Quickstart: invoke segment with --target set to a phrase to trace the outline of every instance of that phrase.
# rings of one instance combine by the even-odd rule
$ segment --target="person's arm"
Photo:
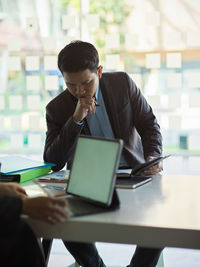
[[[78,124],[73,120],[72,116],[68,118],[64,125],[61,126],[61,125],[57,123],[56,118],[56,110],[51,110],[47,105],[46,111],[46,115],[47,129],[45,146],[44,153],[44,160],[47,162],[55,163],[57,165],[51,169],[55,170],[53,171],[58,171],[62,169],[66,163],[71,157],[74,150],[78,135],[79,135],[82,129],[83,125],[84,124]]]
[[[0,185],[0,195],[2,195],[17,196],[23,198],[27,197],[26,191],[17,183],[13,182],[5,183],[7,182],[1,182]]]
[[[27,215],[33,218],[44,221],[45,222],[50,224],[54,224],[66,221],[69,217],[67,211],[67,201],[64,199],[58,199],[50,197],[37,197],[33,198],[29,198],[23,199],[22,204],[22,213]]]
[[[93,97],[85,95],[85,97],[79,98],[75,106],[70,106],[70,100],[66,98],[64,104],[60,98],[54,102],[47,105],[46,110],[46,114],[47,130],[45,147],[44,154],[44,160],[48,162],[54,163],[57,165],[51,169],[58,171],[63,168],[66,163],[70,159],[72,159],[78,135],[80,134],[82,129],[84,126],[84,119],[88,113],[94,113],[95,109],[95,100]],[[61,115],[62,117],[60,120],[58,119]],[[66,105],[69,108],[65,108]]]
[[[67,201],[64,199],[58,199],[50,197],[41,197],[29,198],[26,194],[25,190],[17,183],[0,183],[0,226],[6,226],[6,229],[12,228],[13,226],[18,220],[21,213],[28,215],[33,218],[41,220],[48,223],[53,224],[65,221],[68,217],[67,208]]]
[[[0,185],[0,225],[3,226],[3,225],[7,227],[5,227],[9,232],[9,229],[13,228],[13,224],[16,224],[19,219],[20,214],[22,209],[22,198],[26,198],[27,196],[25,191],[19,184],[15,183],[9,183],[1,182]]]
[[[129,91],[131,102],[131,104],[133,115],[134,124],[141,138],[143,146],[144,153],[144,157],[146,158],[150,156],[155,157],[159,157],[162,153],[162,137],[160,131],[160,127],[157,122],[155,115],[154,115],[151,107],[147,102],[140,90],[128,75],[127,74],[127,79],[129,86]]]
[[[5,229],[9,230],[9,225],[12,226],[10,225],[16,224],[19,219],[21,213],[22,207],[22,201],[20,198],[20,197],[8,195],[0,195],[0,228],[1,228],[6,225]]]
[[[130,77],[127,74],[127,79],[129,86],[129,92],[130,96],[133,115],[134,124],[141,138],[144,154],[146,161],[149,161],[157,157],[161,156],[162,152],[162,138],[160,130],[160,126],[158,124],[155,116],[150,105],[149,105],[139,89],[137,87]],[[160,163],[150,169],[145,171],[145,174],[152,174],[156,173],[162,169],[162,164]]]

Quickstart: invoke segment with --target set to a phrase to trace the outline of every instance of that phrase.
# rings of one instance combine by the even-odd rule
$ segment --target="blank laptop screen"
[[[117,169],[120,155],[120,144],[119,140],[109,140],[99,139],[88,137],[79,137],[77,144],[74,158],[69,181],[67,188],[67,192],[73,194],[77,195],[103,203],[109,205],[109,199],[111,187],[114,181],[116,169]]]

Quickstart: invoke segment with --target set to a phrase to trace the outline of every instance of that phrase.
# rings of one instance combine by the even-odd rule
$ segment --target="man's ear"
[[[99,79],[102,77],[103,68],[104,67],[100,65],[97,69],[97,72]]]

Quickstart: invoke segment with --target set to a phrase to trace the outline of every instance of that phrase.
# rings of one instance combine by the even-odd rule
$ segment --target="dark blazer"
[[[22,202],[19,197],[11,196],[6,196],[0,195],[0,251],[1,255],[0,260],[0,266],[7,267],[12,267],[19,266],[23,267],[27,266],[32,267],[46,267],[42,249],[40,244],[36,238],[34,234],[30,228],[20,217],[22,209]]]
[[[10,234],[13,228],[13,226],[15,226],[20,219],[20,216],[22,208],[22,202],[20,198],[18,197],[12,196],[8,196],[0,195],[0,219],[1,217],[0,224],[0,234],[2,237],[2,234]]]
[[[124,146],[123,153],[128,164],[132,167],[139,163],[143,163],[148,156],[160,156],[162,152],[162,139],[159,126],[153,113],[151,108],[140,91],[130,77],[125,72],[114,72],[112,73],[104,73],[100,81],[100,87],[115,138],[121,138],[124,142]],[[77,100],[72,96],[68,90],[65,90],[51,101],[46,108],[46,115],[47,127],[46,140],[44,152],[44,160],[48,162],[52,162],[57,165],[52,170],[57,171],[63,168],[66,162],[70,165],[73,155],[77,138],[79,134],[91,135],[86,121],[84,121],[84,125],[80,126],[75,123],[72,118],[76,106]]]

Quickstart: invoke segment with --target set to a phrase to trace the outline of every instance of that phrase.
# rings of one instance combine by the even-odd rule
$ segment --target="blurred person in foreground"
[[[29,226],[23,221],[20,215],[25,214],[31,217],[49,224],[54,224],[65,221],[68,217],[68,215],[65,209],[67,202],[63,199],[56,199],[49,197],[33,197],[35,198],[28,197],[24,189],[18,183],[7,183],[1,182],[0,185],[0,254],[1,252],[0,262],[3,267],[13,267],[17,266],[24,267],[46,267],[42,247],[40,241],[36,237]]]

